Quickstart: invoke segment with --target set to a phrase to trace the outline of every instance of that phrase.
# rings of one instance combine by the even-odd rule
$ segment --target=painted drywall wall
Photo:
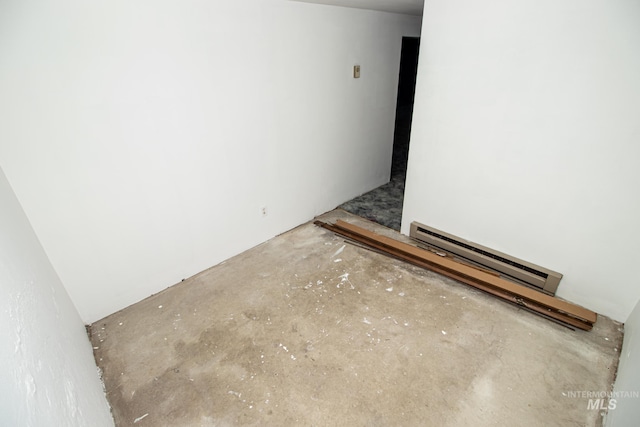
[[[640,173],[636,160],[640,158],[640,78],[640,3],[635,1],[568,0],[559,2],[551,0],[497,1],[487,2],[426,0],[402,230],[408,234],[410,223],[415,220],[565,274],[557,295],[624,322],[640,296],[635,267],[640,250],[640,199],[636,196]]]
[[[419,35],[420,17],[278,0],[213,1],[119,0],[107,3],[68,0],[38,4],[9,0],[0,4],[0,161],[47,254],[85,322],[92,322],[161,290],[388,181],[390,168],[401,37]],[[361,65],[361,79],[352,79],[352,66]],[[261,215],[261,207],[267,206],[267,217]]]
[[[640,301],[638,302],[624,325],[624,339],[620,357],[617,376],[611,398],[615,400],[615,406],[611,405],[605,420],[605,426],[612,427],[623,427],[636,425],[640,416]]]
[[[387,12],[407,14],[421,16],[422,14],[422,10],[423,0],[395,0],[391,1],[387,0],[292,0],[295,1],[303,1],[311,3],[315,3],[329,5],[358,8],[372,10],[378,10]]]
[[[0,168],[0,278],[0,317],[0,339],[3,344],[0,349],[0,426],[110,426],[114,425],[94,360],[90,343],[79,315],[45,254],[9,184]]]

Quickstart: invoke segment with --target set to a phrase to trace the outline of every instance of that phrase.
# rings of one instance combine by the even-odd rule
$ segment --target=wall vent
[[[410,232],[411,237],[430,246],[436,247],[444,251],[458,256],[516,279],[536,288],[550,295],[554,296],[563,274],[539,266],[483,246],[416,222],[412,222]]]

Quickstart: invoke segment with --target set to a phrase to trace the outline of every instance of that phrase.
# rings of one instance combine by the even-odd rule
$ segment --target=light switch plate
[[[353,77],[356,78],[360,78],[360,65],[354,65],[353,70]]]

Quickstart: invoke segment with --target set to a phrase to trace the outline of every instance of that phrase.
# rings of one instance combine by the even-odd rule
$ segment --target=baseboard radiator
[[[500,273],[511,278],[554,296],[561,279],[562,274],[483,246],[433,228],[417,222],[411,222],[410,236],[418,241],[439,249]]]

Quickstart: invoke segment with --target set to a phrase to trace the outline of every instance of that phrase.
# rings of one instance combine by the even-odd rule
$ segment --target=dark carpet
[[[364,218],[398,231],[400,230],[403,202],[405,177],[403,173],[392,177],[390,182],[343,204],[339,206],[339,208]]]

